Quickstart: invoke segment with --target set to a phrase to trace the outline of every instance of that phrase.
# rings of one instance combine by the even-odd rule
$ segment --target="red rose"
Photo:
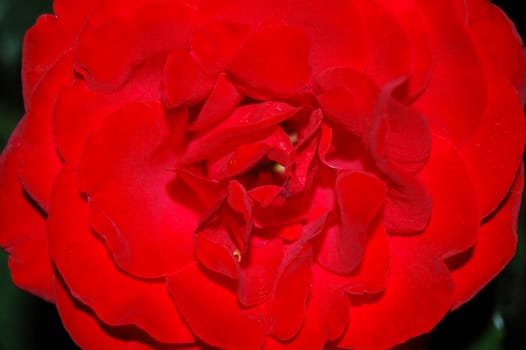
[[[431,330],[449,311],[465,303],[503,268],[515,251],[517,217],[523,183],[521,160],[525,142],[526,55],[516,31],[505,15],[488,1],[361,0],[355,1],[299,1],[137,0],[87,1],[55,0],[55,15],[43,15],[27,34],[24,45],[23,76],[26,113],[2,154],[0,172],[0,245],[9,253],[12,276],[18,286],[55,303],[67,330],[78,345],[88,349],[162,349],[184,344],[187,348],[262,349],[386,349]]]

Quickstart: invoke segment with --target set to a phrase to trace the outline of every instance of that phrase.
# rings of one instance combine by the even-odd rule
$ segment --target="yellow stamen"
[[[272,167],[272,170],[274,173],[283,174],[285,173],[286,168],[282,165],[278,163],[274,163]]]
[[[236,249],[233,253],[233,255],[236,259],[238,263],[240,263],[242,258],[241,251],[238,249]]]

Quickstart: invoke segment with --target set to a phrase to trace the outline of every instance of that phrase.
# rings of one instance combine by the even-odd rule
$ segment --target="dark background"
[[[446,349],[451,350],[526,350],[526,214],[524,207],[521,212],[519,245],[516,257],[501,275],[481,292],[475,299],[447,317],[430,337],[431,344],[430,350]],[[54,306],[21,291],[12,285],[8,271],[6,254],[0,250],[0,350],[77,349],[61,325]],[[51,0],[0,0],[0,150],[23,113],[19,74],[20,70],[20,54],[21,44],[25,30],[33,24],[39,14],[51,11]],[[516,24],[522,37],[526,39],[526,12],[519,9],[522,0],[493,1],[500,6]]]

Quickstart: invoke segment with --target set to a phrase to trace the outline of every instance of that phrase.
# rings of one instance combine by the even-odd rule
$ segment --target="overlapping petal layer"
[[[23,74],[26,114],[0,159],[0,246],[9,253],[13,281],[23,288],[56,304],[65,325],[77,344],[86,349],[321,349],[345,348],[361,350],[387,349],[431,330],[447,312],[462,305],[495,276],[514,255],[517,217],[523,180],[521,161],[525,143],[526,53],[511,23],[500,10],[485,0],[431,2],[416,0],[297,1],[137,0],[85,1],[55,0],[55,15],[43,15],[26,35]]]

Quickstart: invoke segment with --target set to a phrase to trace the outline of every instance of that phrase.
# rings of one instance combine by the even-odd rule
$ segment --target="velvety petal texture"
[[[432,331],[448,312],[462,306],[499,273],[515,254],[518,213],[524,179],[522,160],[526,139],[526,52],[516,30],[505,14],[488,0],[455,1],[385,0],[122,0],[92,1],[54,0],[54,14],[41,16],[25,37],[22,73],[25,114],[0,156],[0,247],[8,253],[13,282],[23,289],[56,304],[66,329],[82,349],[373,350],[417,346],[411,339]]]

